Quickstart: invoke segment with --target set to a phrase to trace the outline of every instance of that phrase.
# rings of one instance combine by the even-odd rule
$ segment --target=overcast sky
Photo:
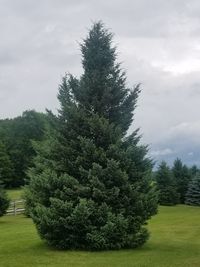
[[[59,82],[66,71],[78,76],[82,72],[79,43],[86,35],[93,21],[102,20],[109,29],[115,33],[114,41],[118,48],[119,59],[127,73],[128,82],[130,86],[140,82],[142,86],[142,92],[139,99],[134,123],[132,128],[140,127],[143,135],[142,142],[150,144],[150,153],[156,160],[165,159],[170,163],[177,157],[181,157],[185,163],[200,165],[200,0],[103,0],[99,1],[85,0],[42,0],[38,1],[30,0],[0,0],[0,118],[13,117],[21,114],[24,110],[31,109],[43,112],[46,107],[55,111],[59,106],[56,98]]]

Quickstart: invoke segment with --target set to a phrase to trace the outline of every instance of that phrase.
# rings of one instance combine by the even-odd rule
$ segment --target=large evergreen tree
[[[198,173],[192,180],[189,184],[188,190],[186,194],[186,198],[185,203],[189,205],[200,206],[200,173]]]
[[[167,165],[165,161],[162,161],[160,165],[156,174],[156,179],[159,192],[159,203],[162,205],[174,205],[178,203],[179,201],[179,195],[177,192],[177,190],[173,175],[173,174],[170,169]]]
[[[148,233],[144,226],[149,218],[156,213],[157,205],[157,196],[151,178],[152,162],[146,157],[147,147],[138,144],[140,139],[136,131],[127,137],[127,131],[133,119],[133,114],[140,89],[138,85],[132,90],[126,87],[126,80],[125,73],[121,71],[120,65],[116,63],[116,51],[112,44],[112,34],[107,31],[100,22],[95,23],[81,46],[83,68],[84,72],[80,79],[75,78],[71,75],[66,75],[60,85],[58,98],[61,105],[58,116],[49,115],[55,130],[48,134],[46,142],[36,145],[37,155],[35,162],[35,167],[30,170],[30,183],[26,191],[27,207],[41,237],[47,240],[49,244],[59,248],[88,249],[114,249],[136,247],[141,245],[148,239]]]

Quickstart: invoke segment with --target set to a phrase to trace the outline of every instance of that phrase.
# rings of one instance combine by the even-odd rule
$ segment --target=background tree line
[[[27,177],[26,171],[27,173],[28,168],[32,166],[32,160],[35,155],[35,151],[33,147],[33,142],[42,140],[44,135],[44,131],[47,124],[47,117],[45,114],[41,113],[32,110],[30,111],[25,111],[22,115],[12,119],[8,119],[0,120],[0,183],[4,185],[6,188],[10,188],[19,187],[25,184]]]
[[[170,205],[183,204],[200,205],[200,171],[196,165],[189,167],[182,163],[181,159],[177,158],[174,162],[173,166],[170,168],[165,161],[162,161],[158,167],[157,171],[155,173],[155,178],[159,192],[159,203],[162,205]]]

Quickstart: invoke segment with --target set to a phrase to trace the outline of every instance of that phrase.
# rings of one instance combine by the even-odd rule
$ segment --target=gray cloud
[[[157,160],[164,158],[170,162],[177,156],[181,157],[188,163],[200,163],[200,136],[199,126],[200,111],[198,107],[200,98],[200,83],[199,79],[200,65],[200,4],[198,0],[154,0],[150,1],[144,0],[105,1],[57,0],[42,0],[38,2],[31,0],[0,0],[0,32],[1,36],[0,47],[0,118],[14,117],[26,109],[35,109],[43,112],[46,107],[55,110],[59,107],[56,97],[58,85],[64,72],[70,72],[79,76],[81,72],[81,60],[78,42],[85,36],[92,21],[101,19],[115,34],[115,42],[118,47],[119,59],[122,63],[123,68],[127,71],[128,82],[130,86],[138,82],[142,82],[142,91],[139,101],[134,123],[131,129],[140,127],[143,134],[143,142],[150,144],[150,153]]]

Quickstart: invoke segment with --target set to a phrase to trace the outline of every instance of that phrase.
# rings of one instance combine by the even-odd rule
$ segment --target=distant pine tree
[[[107,31],[101,23],[95,23],[81,46],[84,73],[79,80],[70,75],[65,76],[60,86],[58,98],[61,105],[58,118],[51,113],[50,117],[53,127],[45,143],[37,145],[37,156],[35,160],[35,168],[32,168],[29,174],[31,179],[30,184],[26,191],[27,207],[41,237],[47,240],[49,244],[59,248],[72,249],[91,249],[95,250],[129,248],[137,247],[143,244],[148,238],[148,233],[144,226],[149,218],[157,211],[157,198],[154,185],[151,178],[152,164],[151,160],[147,158],[147,147],[138,144],[140,139],[137,135],[137,131],[128,136],[126,134],[129,127],[133,120],[133,114],[140,89],[138,85],[132,90],[126,87],[126,80],[125,73],[121,71],[120,65],[116,63],[116,54],[115,49],[112,45],[112,34]]]
[[[192,177],[196,176],[199,171],[200,171],[196,165],[194,165],[190,168],[189,172],[190,170],[190,176]]]
[[[185,201],[185,198],[188,187],[188,185],[191,179],[191,175],[190,171],[186,165],[183,165],[182,161],[181,160],[177,158],[174,162],[173,168],[172,169],[175,180],[175,181],[177,188],[177,192],[179,193],[180,197],[180,203],[182,203],[182,205]]]
[[[189,185],[188,191],[187,191],[185,203],[188,205],[200,206],[200,174],[198,173],[192,180]]]
[[[173,174],[170,169],[167,165],[166,162],[163,161],[159,166],[156,176],[157,185],[159,192],[159,203],[162,205],[176,205],[179,201],[179,195],[177,192],[176,184],[174,180]]]

